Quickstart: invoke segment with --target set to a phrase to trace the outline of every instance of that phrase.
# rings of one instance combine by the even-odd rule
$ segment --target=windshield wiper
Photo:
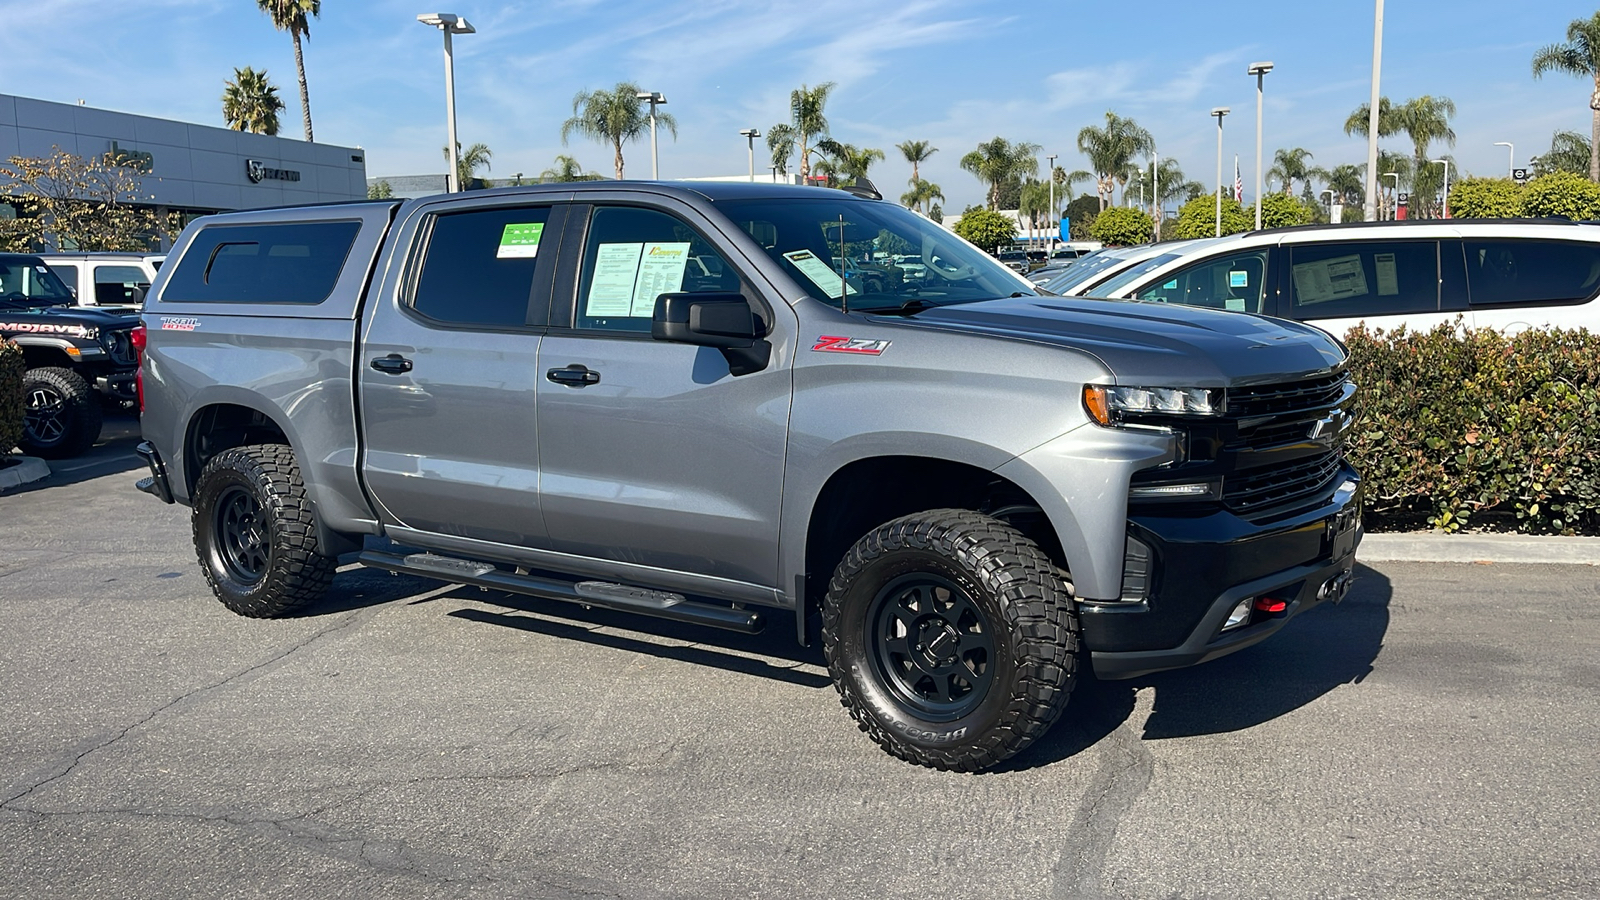
[[[868,309],[859,311],[877,315],[898,315],[909,316],[937,305],[919,297],[915,297],[907,300],[896,308],[885,307]]]

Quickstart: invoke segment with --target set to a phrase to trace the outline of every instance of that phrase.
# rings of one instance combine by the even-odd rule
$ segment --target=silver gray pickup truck
[[[1266,639],[1294,615],[1345,594],[1360,537],[1361,486],[1342,449],[1355,407],[1344,347],[1318,329],[1257,316],[1148,303],[1054,298],[931,221],[860,192],[784,186],[612,182],[522,187],[424,198],[231,213],[198,219],[183,232],[144,305],[140,383],[146,492],[190,507],[198,564],[223,605],[244,616],[282,617],[320,600],[343,553],[380,569],[752,633],[782,610],[803,644],[819,637],[832,680],[858,726],[891,754],[922,765],[968,771],[989,768],[1037,740],[1063,712],[1078,677],[1123,678],[1200,663]]]

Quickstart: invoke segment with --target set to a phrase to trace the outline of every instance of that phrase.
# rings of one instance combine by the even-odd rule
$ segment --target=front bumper
[[[1362,534],[1360,523],[1362,492],[1358,476],[1348,468],[1327,502],[1268,524],[1257,524],[1222,510],[1201,516],[1131,513],[1128,534],[1150,547],[1152,558],[1150,596],[1141,602],[1079,604],[1080,620],[1096,676],[1117,680],[1202,663],[1252,645],[1271,636],[1296,615],[1329,600],[1339,602],[1348,586]],[[1260,598],[1287,604],[1277,613],[1254,612],[1246,624],[1223,632],[1223,626],[1240,602]]]

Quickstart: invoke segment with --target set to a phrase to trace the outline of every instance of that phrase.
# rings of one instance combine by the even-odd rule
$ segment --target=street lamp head
[[[762,136],[758,129],[751,128],[747,128],[739,130],[739,135],[752,139]]]
[[[1275,65],[1270,61],[1264,61],[1262,62],[1253,62],[1248,66],[1247,74],[1259,76],[1264,75],[1272,71]]]
[[[1212,109],[1211,115],[1220,118],[1231,113],[1231,108],[1223,106],[1225,107],[1217,107]]]
[[[644,101],[650,102],[654,105],[663,105],[667,103],[665,96],[659,92],[639,91],[636,95],[637,98]]]
[[[1494,142],[1494,146],[1504,146],[1511,147],[1514,145],[1510,142]]]
[[[444,13],[421,14],[416,17],[419,22],[453,34],[475,34],[475,29],[465,18],[452,13]]]

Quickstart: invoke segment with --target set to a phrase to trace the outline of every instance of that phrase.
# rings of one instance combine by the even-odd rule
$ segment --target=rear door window
[[[320,304],[330,295],[361,226],[358,220],[209,226],[199,231],[171,274],[161,298],[163,302],[203,302]]]
[[[94,269],[94,282],[95,302],[99,305],[135,305],[142,304],[150,283],[143,269],[137,266],[121,265],[96,265]]]
[[[411,309],[432,321],[454,325],[499,328],[523,327],[542,319],[544,298],[534,298],[535,275],[541,259],[554,261],[556,237],[546,232],[551,207],[496,207],[435,215],[429,224],[425,255],[410,302]]]
[[[78,271],[75,265],[52,263],[49,266],[66,285],[76,294],[78,283]]]
[[[1473,306],[1554,304],[1580,302],[1590,299],[1600,292],[1600,243],[1530,240],[1467,240],[1463,241],[1466,257],[1469,303]]]
[[[1142,300],[1241,312],[1262,313],[1270,249],[1264,248],[1256,251],[1211,259],[1169,274],[1141,288],[1135,296]]]
[[[1349,242],[1289,246],[1290,318],[1305,320],[1363,317],[1439,311],[1438,241],[1394,241],[1390,242]]]

